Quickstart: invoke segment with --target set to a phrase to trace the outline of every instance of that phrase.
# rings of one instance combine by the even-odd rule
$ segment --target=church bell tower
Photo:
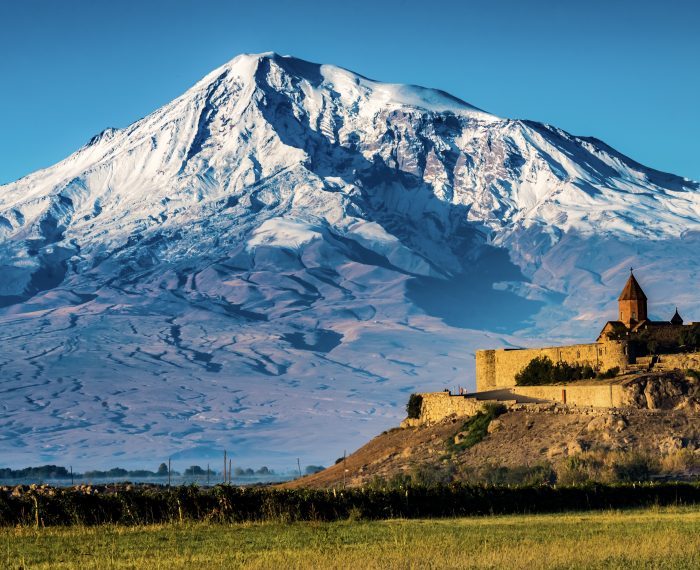
[[[647,298],[641,287],[634,276],[632,268],[630,270],[630,275],[618,300],[619,306],[619,320],[630,328],[643,321],[647,320]]]

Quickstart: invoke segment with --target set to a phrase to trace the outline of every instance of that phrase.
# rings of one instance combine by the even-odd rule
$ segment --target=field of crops
[[[526,568],[660,568],[679,569],[700,567],[700,509],[693,506],[620,511],[535,515],[514,515],[463,518],[367,521],[243,523],[225,524],[192,523],[143,526],[78,526],[43,528],[0,528],[0,567],[11,569],[131,568],[135,569],[226,568]]]

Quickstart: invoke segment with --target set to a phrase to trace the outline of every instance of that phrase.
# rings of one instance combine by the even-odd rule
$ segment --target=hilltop
[[[497,411],[487,405],[480,413],[481,421],[466,417],[449,416],[438,422],[409,427],[393,428],[381,434],[337,464],[321,472],[287,483],[287,487],[330,487],[355,486],[404,480],[427,484],[455,481],[486,483],[579,483],[591,480],[606,482],[665,478],[695,480],[700,474],[700,390],[698,378],[674,372],[650,373],[627,379],[631,406],[614,409],[570,406],[551,402],[533,403],[514,403]]]

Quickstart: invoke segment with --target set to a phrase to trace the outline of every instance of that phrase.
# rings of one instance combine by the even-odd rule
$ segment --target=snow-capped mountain
[[[628,266],[633,263],[661,318],[675,306],[700,321],[700,302],[694,289],[698,273],[700,186],[696,182],[646,168],[595,139],[575,136],[545,124],[499,118],[438,90],[376,82],[346,70],[269,53],[240,56],[206,76],[182,96],[125,129],[107,129],[62,162],[0,188],[0,394],[0,454],[8,463],[72,457],[84,462],[139,464],[154,457],[211,458],[227,447],[243,462],[259,458],[280,465],[293,456],[326,463],[399,419],[407,394],[414,390],[473,385],[473,351],[477,347],[591,337],[610,312]]]

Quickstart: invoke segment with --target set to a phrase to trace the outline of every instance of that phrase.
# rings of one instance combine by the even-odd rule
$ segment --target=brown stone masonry
[[[505,349],[476,351],[476,388],[478,392],[515,386],[515,376],[535,358],[546,356],[555,363],[563,361],[572,364],[589,365],[596,370],[604,371],[617,366],[622,368],[634,362],[633,356],[629,354],[629,343],[625,341],[605,341],[595,343],[531,349]]]

